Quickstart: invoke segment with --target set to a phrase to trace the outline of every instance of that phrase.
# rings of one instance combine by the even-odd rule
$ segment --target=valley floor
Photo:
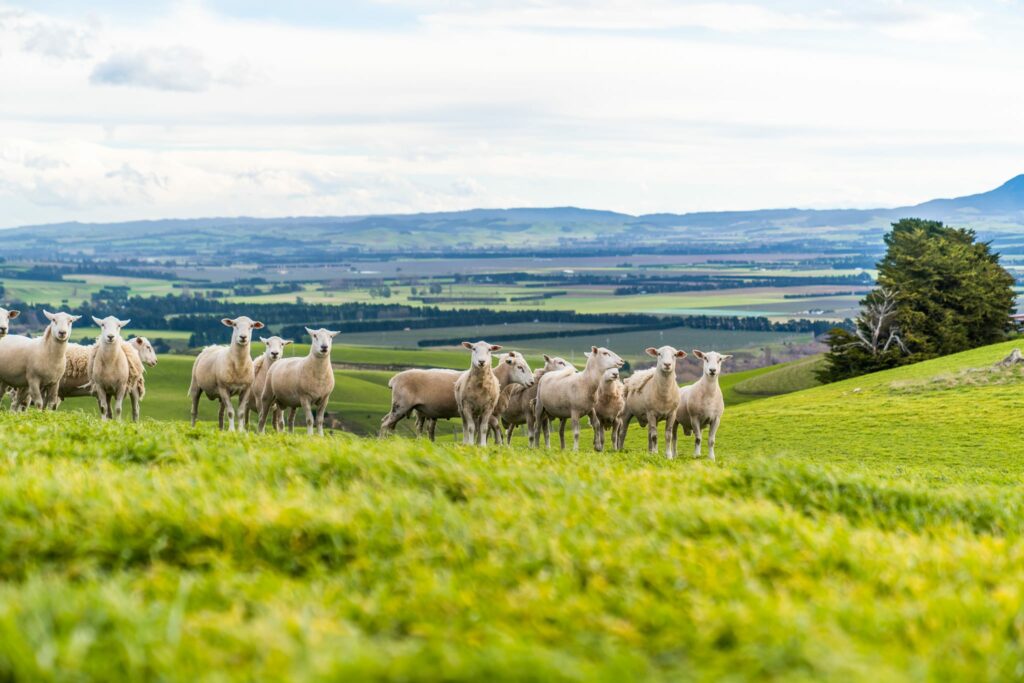
[[[345,679],[462,680],[1006,680],[1024,676],[1024,416],[1024,375],[1018,370],[991,370],[1012,342],[858,379],[728,407],[718,442],[719,463],[690,459],[688,441],[675,462],[643,452],[644,436],[635,426],[624,454],[491,448],[484,451],[399,438],[224,435],[174,421],[110,425],[76,412],[0,416],[0,680],[290,680]]]

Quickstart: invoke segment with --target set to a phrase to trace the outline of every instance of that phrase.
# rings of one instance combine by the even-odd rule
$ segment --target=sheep
[[[501,345],[493,345],[483,341],[475,343],[464,341],[461,345],[472,353],[470,368],[461,374],[455,385],[455,394],[463,424],[463,445],[472,445],[477,442],[480,446],[486,446],[491,417],[497,404],[500,392],[499,381],[491,367],[492,353],[501,349]]]
[[[145,395],[145,367],[155,367],[158,363],[156,352],[149,340],[144,337],[135,337],[128,341],[122,343],[122,349],[129,365],[128,395],[131,401],[132,409],[132,418],[134,422],[138,422],[140,418],[140,403]]]
[[[697,382],[679,389],[679,406],[677,411],[676,424],[682,426],[685,435],[694,434],[695,442],[694,458],[699,458],[701,453],[701,433],[704,426],[708,426],[708,438],[709,460],[715,462],[715,454],[714,450],[716,434],[724,412],[724,400],[719,384],[722,362],[731,358],[731,355],[723,355],[716,352],[704,352],[694,349],[692,354],[703,362],[703,374]]]
[[[235,319],[223,318],[221,323],[232,328],[231,343],[227,346],[211,346],[204,349],[197,357],[193,365],[191,382],[188,394],[191,400],[191,425],[196,425],[200,397],[204,394],[211,400],[220,400],[219,429],[225,430],[225,411],[228,418],[228,431],[235,431],[235,411],[231,403],[231,396],[239,395],[239,430],[244,432],[248,411],[248,402],[254,378],[253,362],[249,350],[252,330],[265,327],[262,322],[242,316]]]
[[[331,394],[335,386],[335,378],[331,360],[331,349],[334,337],[340,333],[322,328],[317,330],[305,329],[311,337],[310,353],[305,357],[280,359],[270,366],[262,393],[259,420],[259,432],[264,433],[267,418],[273,408],[277,409],[302,407],[305,414],[308,435],[313,435],[315,425],[318,435],[323,436],[324,415]],[[316,413],[314,422],[314,408]]]
[[[544,354],[545,366],[536,370],[533,374],[534,384],[529,386],[522,384],[510,384],[503,392],[504,399],[506,404],[501,414],[501,421],[503,426],[507,431],[506,442],[510,444],[516,427],[523,424],[527,425],[528,434],[533,434],[534,412],[533,402],[537,392],[537,382],[544,373],[573,367],[569,362],[559,357],[551,357]]]
[[[9,328],[10,320],[18,317],[20,314],[20,310],[10,310],[0,307],[0,340],[8,334]],[[2,394],[0,394],[0,398],[2,398]]]
[[[418,413],[417,422],[417,433],[421,433],[423,425],[427,424],[429,440],[433,441],[435,437],[434,431],[437,419],[448,419],[459,417],[459,408],[455,398],[455,384],[461,374],[461,371],[446,369],[410,369],[398,373],[389,380],[388,385],[392,392],[391,411],[382,418],[380,436],[383,437],[394,431],[395,425],[414,411]]]
[[[641,426],[647,425],[648,430],[648,452],[657,454],[657,426],[659,421],[665,420],[666,457],[675,458],[675,425],[677,409],[679,404],[679,390],[675,373],[677,359],[686,358],[686,352],[667,345],[657,349],[650,347],[644,351],[649,355],[657,357],[658,361],[655,367],[635,373],[624,382],[624,406],[615,439],[615,447],[622,451],[630,422],[635,417]]]
[[[73,323],[81,318],[64,312],[52,313],[44,310],[44,316],[50,321],[42,336],[35,338],[30,338],[18,335],[5,335],[0,341],[0,396],[8,387],[28,389],[28,403],[42,409],[49,407],[49,398],[55,391],[65,370],[65,357]]]
[[[580,418],[585,415],[589,415],[593,409],[599,384],[605,371],[614,367],[622,367],[624,361],[615,353],[605,348],[593,346],[587,357],[587,362],[583,371],[577,372],[571,369],[547,373],[540,377],[534,413],[535,417],[533,443],[538,443],[537,431],[545,426],[545,420],[554,417],[571,419],[573,428],[573,450],[579,450]],[[550,434],[545,430],[545,447],[550,448]]]
[[[93,322],[101,328],[89,365],[89,386],[96,396],[99,403],[101,418],[105,420],[113,419],[121,420],[123,400],[129,389],[129,362],[123,348],[124,341],[121,336],[121,331],[131,320],[122,321],[112,315],[102,319],[92,316]]]
[[[497,366],[492,370],[499,383],[499,396],[489,422],[489,432],[493,434],[495,442],[501,444],[505,441],[500,421],[500,416],[507,407],[509,399],[509,390],[514,387],[531,388],[535,382],[533,373],[524,357],[516,351],[510,351],[500,357]]]
[[[285,340],[278,336],[272,336],[267,338],[260,337],[260,341],[265,344],[265,351],[254,360],[254,381],[252,386],[250,399],[248,403],[250,412],[255,412],[258,416],[261,397],[271,365],[284,355],[284,346],[292,344],[292,340]],[[274,425],[277,431],[283,431],[283,412],[275,410],[274,419]],[[293,426],[295,412],[293,408],[291,415],[292,426]]]
[[[620,380],[618,368],[611,368],[605,372],[599,386],[593,410],[590,419],[594,432],[594,449],[599,452],[603,451],[605,440],[605,430],[611,428],[613,441],[621,420],[621,415],[624,405],[624,391],[623,384]]]

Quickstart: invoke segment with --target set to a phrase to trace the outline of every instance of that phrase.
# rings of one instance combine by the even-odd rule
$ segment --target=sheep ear
[[[261,335],[261,336],[258,337],[258,341],[264,343],[266,342],[266,338]]]
[[[91,316],[94,323],[98,326],[102,327],[102,320],[98,318],[95,316]]]
[[[315,331],[307,327],[306,326],[305,330],[311,337],[315,336]]]
[[[549,362],[553,359],[547,354],[542,354],[545,361],[545,362]]]
[[[138,345],[143,347],[145,343],[143,338],[141,337],[135,337],[133,341]]]
[[[705,355],[702,351],[695,349],[693,349],[692,354],[697,358],[702,360],[705,359]]]
[[[503,347],[500,345],[491,345],[490,347],[490,351],[495,352],[501,350]]]
[[[80,315],[76,316],[70,316],[70,319],[72,323],[74,323],[81,319],[82,316]]]
[[[590,351],[584,353],[585,357],[589,358],[592,354],[592,352],[588,352]]]
[[[48,320],[53,321],[55,316],[54,315],[54,314],[44,309],[43,312],[44,315]]]
[[[510,365],[514,363],[514,358],[512,355],[508,355],[506,358],[505,362]]]
[[[20,310],[10,310],[8,315],[9,319],[17,318],[20,314]]]
[[[260,329],[264,328],[264,324],[260,321],[256,321],[252,323],[252,328],[255,329]]]
[[[120,320],[118,321],[119,325],[119,327],[124,327],[130,324],[131,320],[132,319],[128,319],[126,320]]]
[[[283,344],[284,346],[292,344],[293,342],[293,341],[289,339],[287,340],[283,340]]]
[[[653,347],[649,347],[645,349],[646,353],[651,356],[658,356],[658,350]]]
[[[734,356],[730,354],[728,355],[723,355],[720,357],[722,361],[729,359],[730,359]]]
[[[327,332],[332,338],[340,334],[340,331],[335,331],[327,330]]]
[[[598,347],[594,346],[592,346],[591,351],[592,354],[596,354],[598,351]]]
[[[230,327],[234,327],[235,325],[235,321],[231,319],[227,318],[223,318],[221,321],[223,325]]]
[[[687,353],[685,351],[681,350],[677,350],[675,356],[678,358],[683,358],[687,357]]]
[[[467,349],[471,349],[473,348],[473,344],[467,341],[463,341],[461,345],[465,348]]]

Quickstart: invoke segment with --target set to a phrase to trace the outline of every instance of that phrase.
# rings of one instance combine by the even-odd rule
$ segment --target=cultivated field
[[[321,441],[303,437],[223,435],[174,423],[103,425],[91,417],[67,414],[1,415],[5,447],[0,463],[0,678],[15,680],[219,680],[402,679],[491,680],[1005,680],[1017,678],[1024,658],[1024,567],[1020,443],[1024,426],[1021,372],[988,370],[1013,343],[729,408],[719,438],[719,463],[647,456],[640,431],[632,430],[627,453],[549,453],[520,448],[479,450],[398,438],[381,441],[337,434]]]

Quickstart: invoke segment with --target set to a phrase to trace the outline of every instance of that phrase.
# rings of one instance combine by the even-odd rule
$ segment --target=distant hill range
[[[1024,174],[989,192],[950,199],[937,199],[913,206],[883,209],[843,210],[782,209],[639,215],[567,207],[548,208],[488,209],[418,214],[338,217],[214,218],[138,221],[104,224],[62,223],[0,230],[0,254],[8,258],[89,257],[125,259],[185,259],[197,263],[333,261],[370,255],[397,254],[416,256],[499,256],[507,254],[621,254],[663,251],[677,253],[735,253],[769,251],[875,252],[889,223],[903,217],[929,218],[972,227],[1006,253],[1024,251]]]

